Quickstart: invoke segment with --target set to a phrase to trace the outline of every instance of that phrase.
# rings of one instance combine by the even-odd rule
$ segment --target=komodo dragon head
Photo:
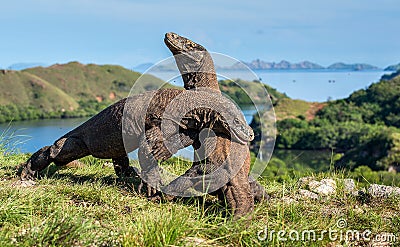
[[[245,120],[242,116],[242,114],[237,115],[231,114],[224,114],[224,116],[217,114],[215,120],[210,127],[212,129],[217,133],[220,132],[232,137],[231,138],[235,141],[244,144],[246,144],[254,139],[254,133],[251,127],[247,124]]]
[[[219,87],[215,70],[213,61],[210,54],[208,52],[203,46],[194,42],[187,38],[181,36],[172,32],[170,32],[165,34],[164,42],[172,53],[174,57],[183,79],[185,89],[190,89],[204,87],[216,90],[219,90]]]
[[[192,41],[175,33],[171,32],[165,34],[165,36],[164,41],[167,46],[174,55],[199,51],[206,51],[206,50],[203,46]],[[201,61],[195,58],[196,59],[198,60],[195,61]]]

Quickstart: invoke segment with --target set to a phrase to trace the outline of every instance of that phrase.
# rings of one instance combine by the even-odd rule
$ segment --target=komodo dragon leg
[[[167,148],[163,140],[163,133],[159,127],[153,127],[146,131],[145,136],[141,140],[138,154],[139,158],[139,162],[142,169],[139,176],[142,178],[142,182],[138,189],[140,193],[144,185],[147,190],[147,195],[149,198],[155,196],[160,189],[161,183],[160,171],[157,160],[164,161],[171,157],[175,153],[180,149],[192,145],[197,136],[197,132],[182,132],[176,137],[180,139],[173,142],[168,142],[172,145]],[[152,187],[151,185],[156,185],[156,187]],[[148,181],[151,181],[150,186]],[[167,139],[170,137],[166,137]]]
[[[139,175],[139,171],[135,168],[129,165],[129,159],[127,155],[124,156],[116,158],[112,158],[112,160],[115,172],[118,177],[131,177]]]
[[[247,165],[250,161],[250,156],[248,151],[247,153],[245,163],[241,167],[237,174],[231,178],[229,182],[218,191],[217,192],[218,197],[222,200],[225,199],[228,206],[232,209],[233,213],[235,219],[242,217],[254,210],[254,196],[251,190],[251,186],[249,182],[248,183],[249,166]],[[237,143],[232,143],[233,146]]]
[[[71,137],[66,137],[58,140],[51,146],[46,146],[40,149],[32,155],[28,161],[24,164],[20,172],[21,180],[34,180],[38,175],[38,173],[47,167],[53,162],[58,166],[63,166],[75,160],[86,156],[90,154],[90,153],[84,142],[77,138]],[[129,166],[129,160],[127,156],[124,156],[116,158],[112,158],[113,163],[115,172],[118,177],[125,176],[133,176],[137,174],[133,167]]]

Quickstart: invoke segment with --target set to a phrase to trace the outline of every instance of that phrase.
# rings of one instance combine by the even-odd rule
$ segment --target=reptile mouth
[[[176,38],[177,34],[173,33],[166,33],[165,35],[164,42],[171,51],[175,53],[182,50],[180,49],[182,48],[180,48],[173,42],[171,41],[174,40]]]

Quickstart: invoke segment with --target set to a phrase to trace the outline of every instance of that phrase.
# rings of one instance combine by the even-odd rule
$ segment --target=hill
[[[312,120],[317,112],[319,110],[324,107],[327,103],[310,102],[298,99],[282,98],[277,103],[274,108],[276,115],[277,120],[281,120],[289,118],[299,118],[308,120]]]
[[[84,65],[77,62],[71,62],[66,64],[58,64],[48,67],[38,67],[26,69],[20,71],[8,70],[0,70],[0,87],[5,89],[0,92],[0,122],[42,118],[85,116],[92,115],[113,102],[127,96],[132,86],[141,75],[140,73],[131,71],[120,66],[112,65],[96,65],[92,64]],[[144,88],[138,89],[138,92],[155,89],[164,81],[149,75],[142,77],[148,82]]]
[[[297,63],[291,63],[285,60],[281,60],[283,61],[277,63],[273,62],[266,62],[259,59],[257,59],[250,62],[242,62],[251,69],[258,70],[284,70],[293,69],[297,70],[306,69],[323,69],[324,67],[318,64],[307,61],[305,61]],[[243,65],[242,63],[238,63],[233,65],[230,69],[243,69]]]
[[[387,71],[396,71],[400,70],[400,63],[399,63],[395,65],[391,65],[385,68],[384,70]]]
[[[322,66],[316,63],[308,61],[302,61],[297,63],[293,63],[285,60],[281,60],[280,62],[270,62],[264,61],[260,59],[256,59],[249,62],[241,61],[229,66],[219,66],[217,63],[215,66],[217,70],[241,70],[249,68],[253,70],[323,70],[327,69],[334,70],[351,70],[355,71],[364,70],[379,70],[380,68],[376,66],[368,64],[362,63],[347,64],[342,62],[338,62],[331,65],[327,67]],[[154,70],[163,71],[176,71],[176,64],[174,63],[163,66],[158,65]],[[134,70],[143,72],[155,64],[149,63],[143,63],[145,64],[140,64],[134,67]],[[397,70],[392,68],[396,65],[388,67],[386,70]]]
[[[267,91],[270,96],[272,103],[275,104],[278,100],[289,97],[287,95],[279,92],[275,89],[265,84],[263,84],[259,81],[246,81],[239,79],[233,80],[235,81],[229,80],[220,80],[219,84],[221,91],[230,97],[234,101],[239,105],[248,105],[259,104],[265,101],[264,97],[265,95],[263,92]],[[251,100],[249,94],[252,98]]]
[[[131,71],[120,66],[112,65],[98,65],[92,64],[84,65],[77,62],[71,62],[67,64],[57,64],[46,68],[40,67],[24,70],[21,72],[27,72],[45,80],[57,87],[78,101],[81,100],[95,99],[98,101],[120,99],[127,96],[131,88],[135,82],[141,75],[140,73]]]
[[[327,69],[340,70],[351,70],[355,71],[366,70],[378,70],[379,68],[375,66],[367,64],[362,64],[358,63],[352,64],[347,64],[340,62],[339,63],[335,63],[327,67]]]
[[[381,78],[381,80],[389,80],[393,79],[398,76],[400,75],[400,66],[399,69],[397,71],[390,74],[384,74]]]
[[[52,111],[64,109],[73,110],[79,106],[76,100],[65,92],[49,82],[33,74],[27,72],[13,71],[9,71],[3,70],[0,74],[0,87],[4,89],[0,91],[0,105],[6,105],[11,102],[16,105],[21,106],[35,106],[44,110],[45,111]]]

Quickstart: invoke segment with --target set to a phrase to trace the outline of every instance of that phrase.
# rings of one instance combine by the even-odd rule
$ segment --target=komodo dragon
[[[183,79],[185,89],[202,88],[210,88],[220,93],[218,82],[212,58],[206,49],[202,46],[186,38],[171,32],[166,34],[164,41],[167,46],[173,54]],[[244,164],[238,164],[243,166],[239,173],[231,180],[229,184],[223,187],[219,192],[226,196],[229,205],[239,211],[236,213],[240,215],[251,210],[253,206],[252,203],[253,199],[248,194],[249,189],[248,187],[247,176],[250,166],[250,153],[247,147],[247,157]],[[209,155],[206,161],[211,167],[220,165],[228,156],[232,148],[239,148],[240,144],[233,143],[228,139],[222,136],[218,136],[215,150]],[[250,184],[250,190],[253,194],[255,200],[260,201],[268,198],[264,188],[254,179],[249,176]],[[193,167],[184,176],[192,176],[204,161],[199,162],[194,162]],[[234,195],[239,193],[240,196]]]
[[[168,149],[172,154],[184,147],[191,145],[202,129],[211,128],[215,133],[227,136],[240,143],[246,143],[254,138],[252,129],[246,123],[239,109],[229,100],[216,94],[199,90],[160,89],[125,98],[108,107],[84,123],[55,141],[53,145],[44,147],[36,152],[24,163],[20,172],[21,181],[31,181],[37,176],[38,172],[44,169],[52,162],[60,166],[88,155],[100,158],[111,158],[114,164],[114,168],[118,176],[124,175],[131,176],[135,171],[129,164],[127,153],[139,148],[138,157],[142,168],[141,177],[151,186],[156,189],[160,189],[161,185],[157,163],[150,147],[155,146],[166,141],[171,144]],[[180,109],[176,109],[176,105],[193,110],[181,113]],[[220,105],[228,106],[221,109]],[[155,192],[148,192],[148,196]]]

